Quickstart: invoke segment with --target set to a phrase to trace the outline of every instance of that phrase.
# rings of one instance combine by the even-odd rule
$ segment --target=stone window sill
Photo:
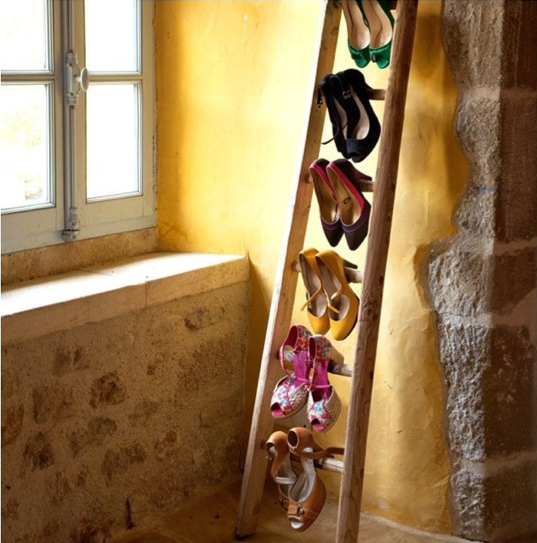
[[[183,297],[194,295],[248,280],[248,259],[244,256],[189,253],[154,253],[100,266],[87,268],[55,276],[2,287],[1,313],[2,327],[2,346],[12,344],[93,322],[100,321]]]

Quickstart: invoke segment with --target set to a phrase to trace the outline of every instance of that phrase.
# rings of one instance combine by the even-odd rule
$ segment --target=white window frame
[[[86,97],[76,83],[74,88],[78,97],[78,106],[68,105],[66,83],[68,52],[72,45],[79,64],[73,67],[73,75],[77,76],[85,63],[84,36],[83,32],[84,0],[47,0],[53,44],[50,72],[2,72],[2,84],[17,83],[39,83],[50,82],[52,90],[52,125],[50,129],[52,160],[52,178],[55,185],[55,194],[53,207],[2,214],[2,254],[153,227],[156,223],[155,110],[154,39],[154,0],[140,0],[142,17],[141,34],[141,71],[122,74],[89,74],[90,83],[140,82],[141,94],[141,154],[140,158],[141,194],[87,202],[86,197],[86,162],[85,143]]]

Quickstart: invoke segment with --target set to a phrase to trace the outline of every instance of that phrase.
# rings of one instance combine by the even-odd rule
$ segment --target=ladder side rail
[[[336,543],[356,543],[358,538],[361,508],[368,427],[384,282],[394,203],[408,83],[417,15],[418,0],[404,0],[397,3],[396,29],[392,51],[392,62],[386,95],[385,110],[382,123],[383,133],[380,144],[370,227],[359,316],[357,341],[351,387],[342,480],[340,494]]]
[[[311,106],[300,144],[303,154],[297,163],[284,236],[280,254],[270,311],[249,438],[238,510],[236,533],[237,537],[245,537],[255,532],[262,499],[267,467],[267,461],[264,443],[272,432],[275,423],[270,412],[270,402],[274,386],[281,375],[281,370],[277,360],[277,353],[288,332],[295,298],[298,274],[293,268],[298,254],[303,248],[313,189],[312,184],[308,180],[308,170],[311,163],[318,158],[325,118],[325,106],[319,108],[316,103],[317,83],[333,68],[342,9],[333,2],[322,1],[319,26],[316,42],[317,53],[312,71],[311,92]]]

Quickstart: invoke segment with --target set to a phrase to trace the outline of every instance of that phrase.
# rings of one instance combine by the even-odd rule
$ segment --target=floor
[[[145,526],[134,528],[118,535],[107,543],[232,543],[241,541],[259,543],[332,543],[335,539],[335,520],[337,516],[337,501],[327,500],[319,517],[311,527],[304,532],[296,532],[290,526],[276,498],[275,486],[267,483],[261,512],[256,533],[242,540],[235,537],[235,528],[237,509],[240,493],[240,481],[236,480],[223,485],[212,493],[190,501],[186,506],[158,517],[148,520]],[[455,537],[434,535],[404,527],[364,514],[361,519],[358,543],[466,543],[466,541]]]

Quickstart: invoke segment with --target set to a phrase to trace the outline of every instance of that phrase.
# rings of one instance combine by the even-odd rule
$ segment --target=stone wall
[[[459,91],[456,131],[469,164],[467,186],[455,214],[458,233],[453,238],[436,243],[428,260],[427,274],[431,303],[436,313],[440,357],[445,384],[446,435],[451,466],[450,504],[455,533],[465,538],[489,542],[537,541],[537,68],[535,29],[537,25],[537,2],[445,0],[443,7],[443,24],[445,43]]]
[[[13,543],[93,543],[105,541],[110,535],[140,523],[148,515],[167,510],[226,478],[238,474],[243,413],[245,357],[249,311],[249,284],[245,281],[113,318],[2,348],[2,541]]]

